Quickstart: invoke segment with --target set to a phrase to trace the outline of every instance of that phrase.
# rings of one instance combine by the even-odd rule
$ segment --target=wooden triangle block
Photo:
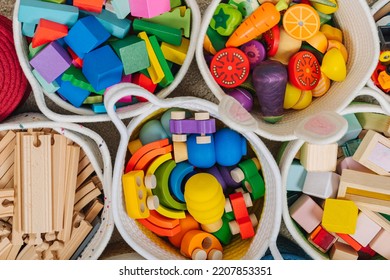
[[[68,28],[66,25],[55,22],[41,18],[38,25],[34,36],[32,40],[32,44],[33,48],[43,45],[64,37],[68,34]]]

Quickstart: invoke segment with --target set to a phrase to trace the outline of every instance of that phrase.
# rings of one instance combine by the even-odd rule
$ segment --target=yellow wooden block
[[[184,219],[185,217],[185,211],[181,210],[177,210],[168,208],[160,204],[156,210],[158,213],[166,217],[174,219]]]
[[[188,50],[190,42],[190,40],[185,38],[183,38],[180,46],[175,46],[171,44],[164,42],[161,45],[161,49],[164,55],[165,59],[179,65],[181,65],[184,63]]]
[[[150,42],[149,38],[146,33],[147,32],[140,32],[137,36],[145,41],[148,55],[149,55],[150,65],[147,69],[149,75],[151,79],[154,84],[158,84],[163,79],[165,75],[156,55]]]
[[[124,196],[125,200],[127,214],[132,218],[137,219],[144,218],[148,218],[150,214],[149,210],[147,206],[147,190],[144,184],[144,173],[141,169],[140,171],[132,171],[127,173],[122,176],[122,180]]]
[[[325,199],[324,210],[322,220],[322,225],[327,231],[331,232],[349,234],[354,234],[356,228],[358,213],[358,208],[353,201],[338,199]]]
[[[128,145],[128,149],[132,155],[135,154],[136,151],[143,146],[142,141],[141,143],[140,139],[135,139],[137,140],[130,141]]]

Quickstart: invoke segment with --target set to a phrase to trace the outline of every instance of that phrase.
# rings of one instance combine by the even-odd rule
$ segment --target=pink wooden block
[[[170,6],[170,0],[129,0],[131,12],[131,15],[136,17],[151,18],[159,15],[166,12],[170,11],[171,7]]]
[[[370,242],[378,233],[381,229],[381,227],[373,221],[366,215],[362,212],[360,212],[358,216],[357,224],[355,233],[350,236],[355,239],[358,242],[364,247],[366,247]]]
[[[303,193],[320,198],[324,199],[329,198],[336,198],[337,193],[340,180],[340,175],[333,172],[308,172],[304,184],[303,189]]]
[[[312,198],[305,194],[302,194],[294,203],[289,209],[291,217],[307,232],[310,233],[321,223],[323,212],[323,210]]]
[[[130,74],[128,75],[122,76],[121,83],[131,83],[132,81],[132,75]],[[120,103],[131,103],[132,101],[132,96],[130,95],[124,97],[117,101]],[[107,91],[111,88],[113,87],[111,86],[106,89],[104,93],[106,96]]]
[[[341,174],[343,169],[348,169],[363,172],[367,173],[374,174],[374,172],[361,164],[353,159],[352,157],[347,157],[341,161],[337,166],[337,173],[340,174]]]
[[[372,249],[383,257],[387,259],[390,259],[390,241],[389,243],[390,237],[390,232],[383,229],[382,229],[369,244],[371,248]]]

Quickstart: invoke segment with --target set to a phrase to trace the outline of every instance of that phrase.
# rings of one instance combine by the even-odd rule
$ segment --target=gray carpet
[[[194,60],[188,73],[182,82],[174,91],[170,96],[171,97],[188,95],[200,97],[217,103],[217,100],[212,94],[204,82],[194,59]],[[113,158],[115,157],[119,139],[119,136],[114,126],[109,121],[104,123],[86,124],[84,125],[97,132],[105,139],[109,146],[110,152]],[[102,259],[133,251],[122,239],[117,231],[115,230],[110,242],[106,249],[101,256]],[[14,115],[25,112],[40,112],[35,102],[33,94],[31,94],[25,103],[18,109],[14,113]],[[12,19],[14,0],[0,0],[0,13]],[[268,141],[264,139],[262,139],[267,145],[272,154],[276,155],[281,143]],[[66,113],[63,109],[59,107],[48,99],[47,98],[47,103],[50,109],[59,113]],[[202,13],[206,9],[210,1],[211,0],[197,0]],[[282,235],[291,238],[283,223],[280,231]],[[376,1],[370,0],[366,0],[370,4]]]

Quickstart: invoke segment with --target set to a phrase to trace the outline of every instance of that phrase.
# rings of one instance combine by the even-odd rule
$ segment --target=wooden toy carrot
[[[275,5],[269,2],[266,2],[253,12],[251,16],[246,19],[236,30],[230,37],[226,44],[226,47],[236,47],[240,46],[253,39],[270,29],[274,26],[279,22],[281,17],[279,11],[287,9],[288,5],[285,0],[281,0]]]

